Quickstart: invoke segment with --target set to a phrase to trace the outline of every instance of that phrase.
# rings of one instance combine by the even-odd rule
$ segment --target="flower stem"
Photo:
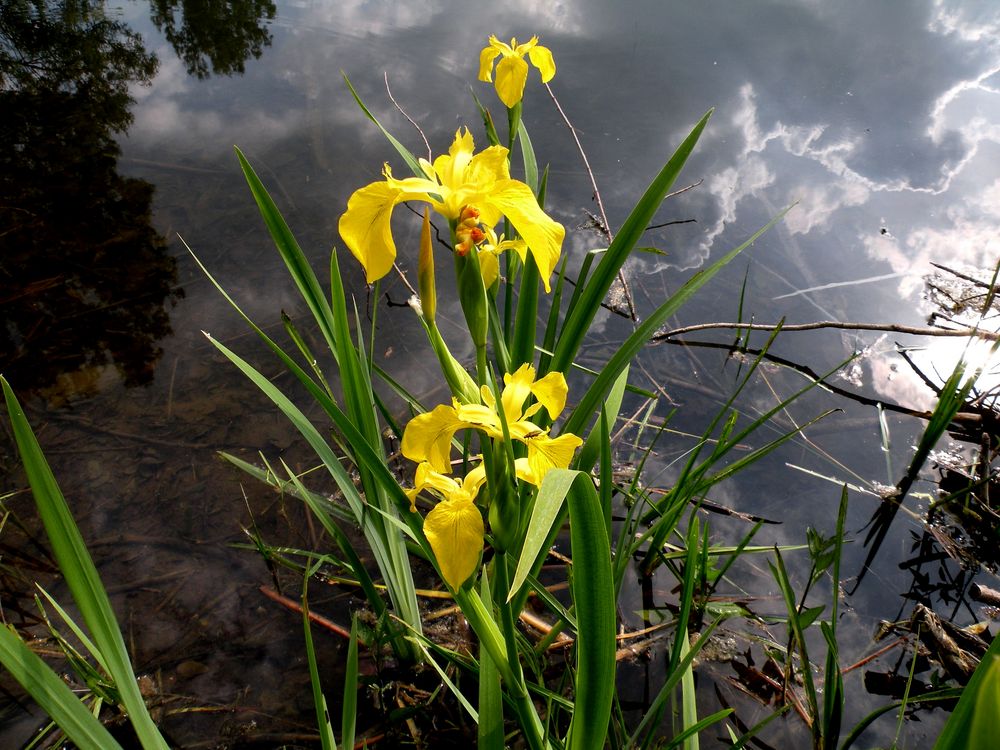
[[[507,553],[499,553],[494,558],[494,601],[500,612],[501,626],[506,647],[508,664],[513,677],[518,683],[516,690],[512,689],[510,694],[528,745],[534,750],[545,748],[544,731],[539,717],[524,683],[524,678],[517,650],[513,611],[508,599],[510,584]]]

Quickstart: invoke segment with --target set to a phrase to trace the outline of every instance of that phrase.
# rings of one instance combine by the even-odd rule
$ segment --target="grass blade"
[[[122,750],[120,746],[100,722],[51,668],[25,644],[9,626],[0,626],[0,659],[7,670],[24,688],[46,713],[81,750]]]
[[[945,725],[934,746],[934,750],[976,750],[995,746],[997,735],[996,724],[997,708],[1000,704],[1000,634],[994,640],[964,689],[957,705]]]
[[[42,521],[61,571],[94,641],[118,689],[125,709],[143,747],[167,749],[167,745],[149,714],[137,684],[128,654],[109,599],[74,519],[18,401],[6,380],[0,376],[2,386],[15,438]]]
[[[500,674],[488,652],[483,649],[479,655],[478,728],[478,750],[504,750],[504,729],[502,691],[500,681]],[[485,568],[481,578],[481,595],[484,601],[493,601]]]
[[[301,601],[305,648],[316,716],[317,726],[320,736],[322,750],[336,750],[336,743],[334,738],[326,699],[322,691],[318,665],[312,636],[308,598],[308,580],[314,573],[319,563],[304,571]]]
[[[602,749],[607,736],[615,687],[616,616],[609,541],[605,526],[604,514],[591,478],[586,473],[552,468],[542,482],[542,488],[551,481],[561,485],[571,479],[566,497],[569,508],[573,567],[572,592],[577,621],[575,704],[566,742],[567,750]]]
[[[342,714],[342,729],[341,744],[345,750],[352,750],[355,744],[357,704],[359,685],[359,670],[358,653],[359,639],[357,614],[352,615],[352,625],[345,672]]]

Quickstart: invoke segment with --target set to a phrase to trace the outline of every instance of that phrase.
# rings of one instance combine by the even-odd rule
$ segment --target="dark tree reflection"
[[[244,72],[244,62],[251,57],[258,59],[271,41],[270,34],[260,19],[274,19],[276,5],[268,0],[151,0],[152,19],[185,64],[189,74],[203,79],[210,74],[227,75]]]
[[[156,342],[171,331],[166,306],[177,299],[175,261],[166,254],[166,242],[151,226],[152,184],[121,176],[116,169],[119,149],[113,135],[124,131],[131,121],[129,84],[148,83],[156,69],[156,58],[145,50],[137,33],[105,15],[103,2],[79,0],[6,0],[0,7],[0,205],[0,370],[22,390],[49,386],[63,373],[85,382],[105,365],[113,364],[128,385],[147,383],[160,353]]]

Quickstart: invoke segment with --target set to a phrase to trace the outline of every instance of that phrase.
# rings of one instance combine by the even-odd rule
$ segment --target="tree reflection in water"
[[[204,79],[212,72],[219,75],[230,75],[244,72],[244,62],[251,57],[258,60],[271,41],[270,33],[260,23],[261,18],[274,19],[276,5],[268,0],[231,1],[204,0],[151,0],[151,19],[186,65],[188,74]]]
[[[106,18],[99,2],[33,2],[14,0],[0,10],[0,165],[0,297],[5,322],[0,331],[0,368],[19,390],[49,387],[60,378],[71,378],[76,390],[90,391],[104,367],[113,364],[127,385],[148,383],[161,351],[156,342],[171,332],[167,306],[183,294],[176,285],[176,263],[166,252],[166,240],[151,226],[152,184],[118,174],[119,147],[114,136],[125,131],[131,120],[129,86],[132,82],[148,83],[157,68],[157,59],[143,48],[140,37],[122,23]]]

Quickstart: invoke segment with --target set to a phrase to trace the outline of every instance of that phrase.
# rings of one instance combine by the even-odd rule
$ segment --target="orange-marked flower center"
[[[466,206],[461,210],[460,219],[454,231],[458,240],[455,249],[459,255],[464,256],[475,246],[480,244],[486,239],[486,235],[479,224],[480,211],[472,206]]]

